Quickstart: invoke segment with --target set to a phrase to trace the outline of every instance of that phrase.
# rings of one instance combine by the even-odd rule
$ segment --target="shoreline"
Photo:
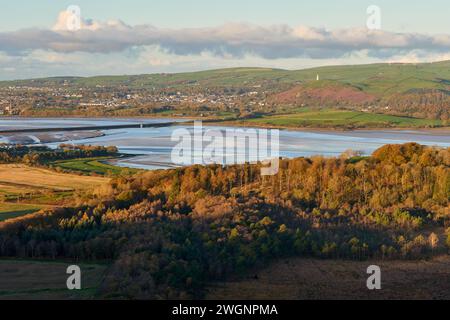
[[[385,130],[390,131],[425,131],[429,132],[436,131],[441,131],[450,134],[450,125],[446,126],[432,127],[423,127],[419,126],[415,127],[395,127],[387,126],[360,128],[351,129],[339,127],[305,127],[277,126],[266,124],[257,124],[245,122],[239,122],[239,120],[221,120],[212,118],[198,117],[180,117],[174,116],[170,117],[146,116],[109,117],[99,116],[79,116],[59,117],[55,116],[37,117],[0,117],[0,120],[19,120],[23,119],[32,120],[42,120],[49,119],[54,120],[58,119],[73,120],[112,120],[120,120],[124,121],[129,120],[151,120],[155,119],[168,120],[186,120],[186,122],[180,122],[180,124],[190,125],[194,121],[202,121],[202,126],[224,126],[241,128],[242,127],[265,129],[272,129],[309,132],[325,132],[327,131],[341,133],[352,132],[375,131]],[[73,130],[77,127],[69,128],[67,130]],[[40,128],[36,130],[43,130],[46,128]],[[172,125],[177,125],[177,123],[172,123]],[[47,128],[51,131],[53,128]]]
[[[36,145],[43,144],[62,143],[66,143],[69,141],[74,141],[102,137],[106,135],[103,131],[99,130],[89,130],[85,131],[77,131],[65,132],[65,136],[60,136],[59,133],[65,131],[58,131],[53,133],[49,131],[44,131],[33,133],[35,134],[17,133],[13,132],[4,134],[5,133],[0,133],[0,144],[2,140],[10,141],[6,143],[18,144],[25,145]]]
[[[240,123],[220,122],[203,122],[203,126],[212,126],[237,127],[239,128],[244,127],[262,129],[274,129],[290,131],[303,132],[325,132],[344,133],[359,132],[382,131],[418,131],[416,132],[425,131],[429,132],[434,131],[441,131],[450,135],[450,126],[438,127],[426,128],[428,127],[373,127],[350,129],[343,128],[337,127],[301,127],[279,126],[268,125],[258,124]]]

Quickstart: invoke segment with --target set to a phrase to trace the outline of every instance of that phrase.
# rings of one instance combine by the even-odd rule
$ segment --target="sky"
[[[58,76],[84,76],[114,74],[132,74],[191,71],[218,68],[248,66],[298,69],[326,65],[386,62],[429,62],[450,59],[450,2],[446,0],[409,1],[403,0],[316,0],[312,1],[292,0],[125,0],[38,0],[0,0],[0,80]]]

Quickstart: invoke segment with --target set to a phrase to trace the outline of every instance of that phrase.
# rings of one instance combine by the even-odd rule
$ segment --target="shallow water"
[[[0,118],[0,130],[20,129],[35,128],[44,128],[67,127],[96,126],[95,125],[101,126],[142,123],[158,123],[184,121],[184,120],[164,118],[159,119],[155,118],[140,118],[138,119],[132,118],[114,119],[106,118]]]
[[[330,130],[308,131],[281,130],[279,134],[279,155],[287,158],[316,155],[331,156],[336,156],[349,149],[360,151],[365,155],[369,155],[375,150],[383,145],[411,142],[415,142],[426,145],[432,145],[444,147],[450,147],[450,131],[446,130],[364,130],[343,132]],[[70,143],[112,146],[117,146],[122,153],[137,156],[116,161],[118,165],[138,168],[151,169],[166,168],[176,166],[172,161],[171,154],[174,147],[178,142],[170,140],[174,130],[183,129],[191,129],[191,127],[181,125],[171,127],[155,128],[103,130],[104,136],[70,141]],[[0,120],[0,129],[53,127],[68,126],[104,125],[135,123],[150,123],[173,122],[175,119],[162,119],[29,119]],[[204,127],[203,133],[207,130],[217,130],[224,132],[232,127]],[[248,146],[237,150],[237,154],[244,154],[256,146]],[[59,142],[46,144],[53,147],[57,146]]]

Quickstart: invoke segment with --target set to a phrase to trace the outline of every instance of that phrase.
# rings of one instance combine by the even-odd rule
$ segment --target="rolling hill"
[[[17,85],[31,85],[36,86],[59,85],[64,84],[78,86],[118,86],[142,87],[169,86],[175,87],[184,86],[203,86],[208,87],[231,86],[250,86],[282,84],[296,84],[314,82],[318,74],[321,80],[326,80],[340,84],[349,85],[369,94],[380,95],[409,92],[413,90],[424,89],[432,89],[448,91],[450,86],[450,61],[441,61],[443,62],[416,64],[380,64],[341,66],[331,66],[291,71],[287,70],[264,68],[234,68],[185,73],[113,76],[79,77],[60,77],[0,82],[0,86]]]

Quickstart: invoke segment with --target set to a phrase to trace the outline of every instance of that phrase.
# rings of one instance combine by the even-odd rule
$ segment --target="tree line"
[[[60,144],[55,150],[45,146],[29,146],[5,144],[0,144],[0,163],[22,163],[30,165],[41,165],[52,161],[82,158],[86,158],[108,156],[112,156],[117,155],[118,149],[113,146],[103,147],[105,146],[94,146],[78,145]]]

